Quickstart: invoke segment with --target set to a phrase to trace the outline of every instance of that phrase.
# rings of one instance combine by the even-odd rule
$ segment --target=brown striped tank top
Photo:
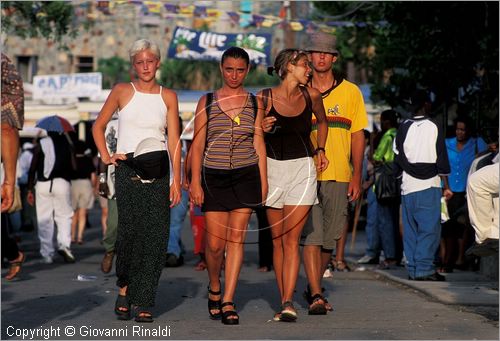
[[[255,96],[249,93],[244,106],[239,114],[233,119],[220,109],[215,93],[207,95],[207,102],[212,98],[211,104],[207,104],[207,123],[206,144],[204,153],[203,166],[207,168],[222,169],[228,170],[241,168],[253,165],[258,163],[258,157],[253,144],[254,127],[256,115],[256,103]]]

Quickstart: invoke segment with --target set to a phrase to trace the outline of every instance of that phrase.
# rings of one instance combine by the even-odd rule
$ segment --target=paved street
[[[99,211],[95,209],[90,214],[91,228],[86,231],[86,244],[72,247],[78,263],[66,265],[59,256],[52,265],[39,264],[38,245],[33,233],[23,236],[22,246],[28,257],[19,280],[10,283],[2,278],[2,339],[22,339],[25,332],[24,339],[260,339],[486,339],[498,339],[498,282],[491,282],[478,274],[461,272],[448,274],[448,281],[443,283],[418,283],[406,280],[404,270],[373,271],[375,267],[364,267],[348,273],[334,273],[334,278],[324,280],[327,297],[334,306],[334,312],[324,316],[307,316],[307,304],[300,295],[305,287],[305,275],[301,268],[295,301],[300,314],[297,323],[272,322],[271,318],[280,305],[273,272],[261,273],[257,271],[257,234],[255,230],[248,233],[244,266],[242,270],[235,300],[240,316],[240,326],[225,326],[208,318],[206,294],[207,273],[193,270],[196,259],[192,254],[192,238],[188,218],[183,231],[183,239],[187,248],[185,265],[178,268],[165,268],[161,277],[154,314],[156,318],[154,324],[138,324],[133,321],[118,321],[112,311],[117,293],[114,271],[107,275],[102,274],[99,267],[103,252],[100,243]],[[363,253],[364,234],[359,232],[354,249],[350,251],[350,237],[346,249],[351,262]],[[96,276],[95,280],[77,281],[78,275]],[[256,229],[253,219],[251,229]]]

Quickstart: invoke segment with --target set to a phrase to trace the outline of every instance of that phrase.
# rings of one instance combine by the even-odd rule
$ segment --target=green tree
[[[130,82],[130,63],[124,59],[116,56],[111,58],[101,59],[98,60],[98,72],[101,72],[103,75],[103,88],[112,88],[116,83],[123,82]]]
[[[34,38],[41,37],[46,39],[55,41],[62,48],[67,48],[63,41],[64,37],[75,38],[78,32],[76,28],[73,24],[74,20],[74,12],[72,3],[65,1],[1,1],[2,17],[2,21],[1,30],[8,35],[15,35],[24,38]]]
[[[477,78],[474,69],[479,62],[484,68],[480,89],[470,96],[465,96],[465,102],[459,104],[475,118],[478,126],[489,120],[498,120],[498,70],[499,8],[498,2],[416,2],[389,1],[385,2],[314,2],[318,12],[326,20],[349,20],[356,24],[351,27],[341,27],[337,29],[342,56],[355,61],[357,66],[369,67],[370,83],[374,84],[372,88],[372,100],[385,102],[394,107],[401,105],[412,89],[418,86],[430,89],[436,94],[437,108],[445,114],[450,105],[457,103],[457,94],[460,87],[467,87]],[[359,25],[359,23],[369,24],[380,20],[386,21],[387,25]],[[371,44],[374,48],[374,54],[363,53]]]
[[[169,59],[162,63],[160,69],[161,73],[160,80],[162,84],[169,88],[176,89],[205,90],[209,90],[219,88],[222,84],[220,73],[219,63],[214,61],[201,61],[185,60]],[[244,84],[246,86],[264,87],[274,85],[278,83],[277,78],[268,76],[264,70],[252,66]]]

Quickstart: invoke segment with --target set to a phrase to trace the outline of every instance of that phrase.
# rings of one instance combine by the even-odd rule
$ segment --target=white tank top
[[[167,108],[161,95],[162,91],[161,85],[159,94],[150,94],[137,91],[133,83],[131,83],[134,89],[134,94],[131,100],[118,112],[118,130],[117,153],[127,154],[135,151],[136,147],[143,139],[152,137],[164,142],[166,141],[166,133],[165,135],[166,124]]]

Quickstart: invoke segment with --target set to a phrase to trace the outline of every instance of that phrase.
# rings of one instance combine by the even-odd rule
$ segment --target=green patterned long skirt
[[[160,276],[166,260],[166,250],[168,242],[170,223],[169,176],[156,180],[151,183],[143,183],[137,179],[133,179],[135,172],[125,162],[120,162],[116,168],[115,181],[118,212],[118,232],[115,250],[117,257],[116,261],[117,285],[121,287],[128,286],[129,303],[143,307],[150,307],[154,305],[157,288]]]

